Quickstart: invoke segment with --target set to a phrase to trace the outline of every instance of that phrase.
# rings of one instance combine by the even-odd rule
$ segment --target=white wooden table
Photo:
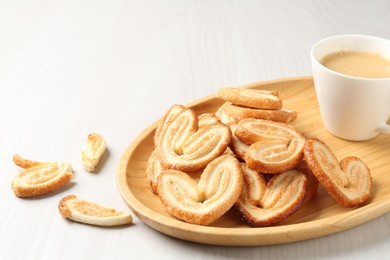
[[[66,195],[71,194],[124,211],[130,211],[117,190],[116,171],[121,154],[140,132],[156,120],[174,103],[185,104],[215,92],[222,86],[236,86],[258,81],[311,74],[309,52],[312,45],[322,38],[336,34],[353,33],[374,35],[390,39],[390,4],[388,0],[358,1],[286,1],[201,1],[185,0],[137,1],[123,0],[101,1],[51,1],[47,0],[25,1],[2,0],[0,6],[0,259],[235,259],[240,258],[273,259],[330,259],[383,259],[390,254],[390,214],[386,214],[363,225],[329,236],[288,244],[257,247],[228,247],[201,245],[172,238],[151,229],[135,216],[133,225],[119,228],[102,228],[70,222],[61,217],[57,209],[58,201]],[[75,177],[71,186],[52,195],[34,199],[20,199],[13,194],[10,183],[19,170],[12,162],[12,156],[17,153],[32,160],[70,162],[75,170]],[[82,169],[79,156],[87,135],[92,132],[98,132],[107,139],[108,151],[99,173],[91,174]]]

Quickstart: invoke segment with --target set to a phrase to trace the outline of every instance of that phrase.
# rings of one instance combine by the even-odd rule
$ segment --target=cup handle
[[[377,132],[390,134],[390,125],[389,125],[385,123],[383,123],[383,124],[377,127],[376,130]]]

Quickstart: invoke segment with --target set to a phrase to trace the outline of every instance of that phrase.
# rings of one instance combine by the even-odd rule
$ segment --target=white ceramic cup
[[[385,39],[372,36],[360,35],[340,35],[324,39],[316,43],[311,50],[311,59],[315,89],[322,119],[325,127],[332,134],[343,139],[355,141],[362,141],[370,139],[376,136],[380,133],[386,133],[390,134],[390,126],[386,123],[390,117],[390,78],[363,78],[350,76],[333,71],[322,65],[320,61],[325,55],[335,52],[348,50],[365,52],[378,53],[390,60],[390,41]]]

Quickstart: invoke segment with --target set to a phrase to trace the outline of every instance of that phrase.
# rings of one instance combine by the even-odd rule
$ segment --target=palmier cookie
[[[257,109],[244,107],[231,104],[227,104],[224,108],[224,112],[229,116],[237,119],[250,118],[269,120],[273,121],[278,122],[288,123],[294,121],[297,117],[297,112],[293,110],[284,108],[276,110]]]
[[[204,225],[208,225],[218,219],[230,209],[237,200],[242,190],[243,176],[240,165],[237,159],[230,155],[222,155],[209,163],[202,174],[198,183],[185,173],[177,170],[168,170],[161,173],[158,179],[158,196],[168,212],[177,218],[189,223]]]
[[[365,202],[370,198],[372,186],[372,181],[369,168],[358,157],[347,157],[343,159],[339,163],[336,157],[329,147],[323,142],[314,138],[306,141],[304,148],[304,156],[307,163],[313,173],[322,185],[333,198],[341,205],[345,207],[352,207],[357,206]]]
[[[235,204],[235,208],[244,221],[249,225],[254,227],[269,226],[282,222],[298,210],[303,203],[306,195],[307,178],[305,174],[297,170],[290,170],[280,174],[275,175],[267,182],[262,174],[248,168],[245,164],[241,164],[244,176],[244,183],[242,192],[238,200]]]
[[[73,170],[69,163],[44,162],[40,162],[24,159],[17,155],[14,159],[18,165],[25,169],[17,174],[12,181],[11,186],[16,196],[24,198],[42,196],[58,190],[68,184],[73,176]]]
[[[100,135],[96,133],[92,133],[88,135],[85,145],[81,153],[81,159],[82,165],[85,170],[90,172],[94,172],[100,160],[106,149],[106,143],[103,137]]]
[[[294,168],[301,160],[303,156],[303,146],[305,142],[305,138],[293,127],[287,124],[264,120],[246,118],[240,121],[234,134],[241,140],[249,145],[250,145],[246,154],[245,160],[250,168],[256,171],[266,173],[280,173]]]
[[[251,108],[268,109],[276,110],[282,108],[282,101],[279,97],[277,91],[261,90],[252,89],[236,88],[220,88],[217,93],[217,98],[223,99],[232,103],[233,104]]]
[[[162,132],[160,131],[156,146],[158,158],[162,167],[187,172],[193,172],[205,168],[208,163],[225,152],[231,140],[231,132],[229,127],[222,123],[218,122],[198,128],[198,118],[193,110],[189,109],[185,109],[173,117],[168,114],[165,118],[170,118],[169,122],[163,122]]]
[[[71,220],[76,222],[93,225],[102,226],[116,226],[128,224],[132,223],[132,217],[129,213],[123,212],[119,212],[114,209],[105,207],[95,203],[79,198],[74,195],[68,195],[62,199],[59,203],[58,208],[60,213],[63,217]]]

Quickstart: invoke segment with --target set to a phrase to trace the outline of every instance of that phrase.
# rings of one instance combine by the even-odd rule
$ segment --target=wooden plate
[[[307,138],[316,137],[326,142],[335,153],[339,160],[348,155],[354,155],[359,157],[370,167],[373,180],[373,192],[371,200],[360,207],[349,209],[340,206],[320,187],[317,195],[310,201],[304,205],[286,221],[276,226],[261,228],[251,228],[242,223],[238,217],[231,211],[209,226],[200,226],[186,223],[173,217],[165,211],[157,196],[147,187],[145,176],[145,169],[148,158],[153,149],[153,137],[157,122],[153,124],[142,132],[129,146],[120,160],[117,175],[118,186],[121,194],[126,202],[135,214],[146,224],[154,229],[173,237],[195,242],[208,244],[238,246],[249,246],[285,243],[319,237],[348,229],[361,224],[382,215],[390,210],[390,137],[382,134],[373,139],[363,142],[351,142],[337,138],[328,133],[323,127],[317,103],[312,78],[310,77],[301,77],[262,82],[245,86],[249,88],[278,90],[282,99],[284,107],[293,109],[298,112],[298,119],[291,124],[297,127]],[[224,102],[211,96],[189,104],[198,114],[206,112],[214,112]]]

